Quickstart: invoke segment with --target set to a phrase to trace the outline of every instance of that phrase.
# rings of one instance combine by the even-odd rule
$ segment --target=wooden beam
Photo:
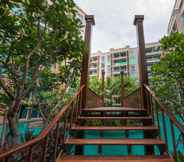
[[[142,108],[147,109],[147,113],[151,112],[150,111],[150,108],[148,99],[146,95],[146,93],[144,89],[144,85],[148,85],[148,76],[146,62],[145,47],[144,30],[143,23],[144,19],[144,15],[136,15],[134,21],[134,25],[136,26],[137,30],[138,49],[138,56],[139,70],[139,74],[141,89],[141,104]],[[146,154],[153,154],[154,150],[155,149],[151,146],[147,146],[145,152],[146,150]],[[144,121],[143,124],[144,126],[148,125],[152,125],[152,121]],[[144,133],[144,137],[147,138],[153,137],[152,136],[152,134],[148,133]]]
[[[81,100],[82,98],[81,107],[82,109],[86,107],[87,94],[88,84],[88,75],[89,61],[91,49],[91,38],[92,26],[96,24],[95,23],[94,16],[92,15],[87,15],[85,16],[86,22],[85,37],[85,41],[86,45],[85,52],[83,56],[82,66],[81,73],[81,79],[80,86],[85,85],[85,89],[84,87],[82,94],[82,96]]]
[[[104,102],[105,98],[105,72],[106,71],[102,70],[102,95],[103,105],[105,105],[105,100]]]
[[[146,63],[145,48],[145,46],[144,31],[143,24],[144,16],[142,15],[137,15],[135,16],[134,25],[136,26],[137,30],[138,49],[138,60],[139,70],[139,74],[140,84],[142,89],[141,93],[142,99],[142,107],[144,108],[148,108],[146,97],[146,95],[144,91],[144,84],[148,85],[148,76]]]
[[[124,73],[122,70],[121,75],[121,105],[123,108],[124,104],[125,90],[124,77]]]

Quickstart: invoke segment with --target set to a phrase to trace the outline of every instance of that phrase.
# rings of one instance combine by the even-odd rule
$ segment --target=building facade
[[[114,76],[118,76],[123,71],[125,75],[128,75],[132,77],[133,78],[137,78],[137,56],[136,50],[135,48],[131,48],[128,46],[124,48],[120,48],[114,49],[116,48],[111,48],[108,52],[104,52],[104,53],[100,51],[97,52],[92,54],[90,58],[90,63],[89,74],[91,77],[95,76],[100,79],[102,75],[102,71],[106,72],[105,73],[105,78],[109,78]]]
[[[106,52],[104,53],[100,51],[99,51],[95,53],[93,53],[90,57],[90,62],[89,67],[90,65],[89,72],[90,77],[95,77],[100,78],[102,77],[102,73],[104,70],[105,74],[105,78],[110,77],[111,77],[111,56],[109,52]]]
[[[130,49],[128,45],[127,47],[123,48],[113,49],[115,48],[111,49],[110,48],[111,60],[111,76],[116,76],[121,75],[119,74],[123,71],[126,75],[129,75],[129,57]]]
[[[77,13],[76,15],[79,20],[80,20],[81,24],[81,28],[80,29],[82,38],[84,39],[85,35],[86,21],[85,17],[86,17],[87,14],[79,7],[76,5],[76,9]],[[55,64],[51,67],[51,71],[54,73],[59,73],[60,72],[59,65],[57,62],[56,64]]]
[[[81,33],[83,38],[84,38],[85,32],[86,23],[85,16],[87,15],[82,9],[77,6],[76,7],[77,13],[77,17],[81,22]]]
[[[152,73],[151,75],[151,69],[152,65],[156,64],[160,62],[160,58],[162,54],[160,47],[160,43],[159,42],[155,42],[153,43],[148,43],[145,45],[146,55],[146,61],[147,67],[148,77],[151,77]]]
[[[99,78],[99,74],[101,70],[100,67],[100,58],[103,53],[101,51],[97,51],[99,52],[93,53],[90,57],[90,59],[89,68],[90,66],[89,70],[89,74],[92,78],[94,76],[98,78]]]
[[[172,33],[173,32],[180,32],[184,33],[184,0],[175,0],[174,8],[173,9],[170,19],[168,27],[168,34]]]
[[[119,74],[123,71],[125,75],[129,76],[134,79],[139,79],[138,52],[138,48],[131,48],[128,46],[124,47],[126,48],[120,48],[116,49],[112,48],[107,52],[104,53],[100,51],[96,52],[98,53],[93,53],[90,58],[90,64],[89,73],[90,77],[95,76],[100,79],[103,71],[105,72],[105,78],[121,75]],[[148,76],[151,77],[151,66],[159,62],[162,53],[160,49],[160,43],[156,42],[154,43],[147,43],[145,47],[146,49],[146,60],[147,66]]]

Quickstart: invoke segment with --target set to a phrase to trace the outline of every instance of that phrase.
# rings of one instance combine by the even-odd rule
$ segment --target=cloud
[[[136,46],[136,30],[133,24],[134,15],[139,14],[144,14],[145,16],[144,26],[145,30],[145,38],[146,42],[153,42],[158,41],[162,36],[166,34],[167,30],[167,27],[172,10],[174,4],[174,0],[74,0],[87,14],[91,14],[95,15],[96,25],[94,26],[92,40],[92,52],[99,50],[106,51],[110,48],[116,48],[126,46],[124,45]]]

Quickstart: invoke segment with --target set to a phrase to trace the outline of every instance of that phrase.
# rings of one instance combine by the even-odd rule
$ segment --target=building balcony
[[[159,51],[154,51],[156,52],[152,52],[146,53],[146,56],[150,56],[161,55],[161,52]]]
[[[125,59],[127,60],[127,56],[120,56],[118,57],[112,57],[112,60],[116,60]]]
[[[160,59],[147,59],[147,63],[156,63],[160,62]]]

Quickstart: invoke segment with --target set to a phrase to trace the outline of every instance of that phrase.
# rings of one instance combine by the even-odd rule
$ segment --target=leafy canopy
[[[21,105],[22,101],[33,98],[29,96],[38,96],[42,99],[49,93],[56,91],[59,85],[65,85],[70,86],[79,75],[81,62],[81,58],[84,48],[84,44],[80,31],[81,23],[76,14],[77,14],[73,0],[13,0],[9,1],[1,1],[0,4],[0,76],[0,84],[1,88],[0,95],[0,102],[5,102],[9,109],[16,110],[15,112],[18,112],[19,107],[15,105]],[[57,63],[58,67],[58,72],[53,72],[52,67]]]
[[[152,85],[154,88],[157,94],[161,99],[169,108],[175,112],[183,112],[184,110],[184,106],[183,108],[184,102],[184,34],[180,33],[173,33],[169,36],[167,36],[161,39],[160,44],[161,42],[161,49],[163,50],[163,54],[164,54],[159,64],[154,65],[152,69],[153,74],[152,81]]]

